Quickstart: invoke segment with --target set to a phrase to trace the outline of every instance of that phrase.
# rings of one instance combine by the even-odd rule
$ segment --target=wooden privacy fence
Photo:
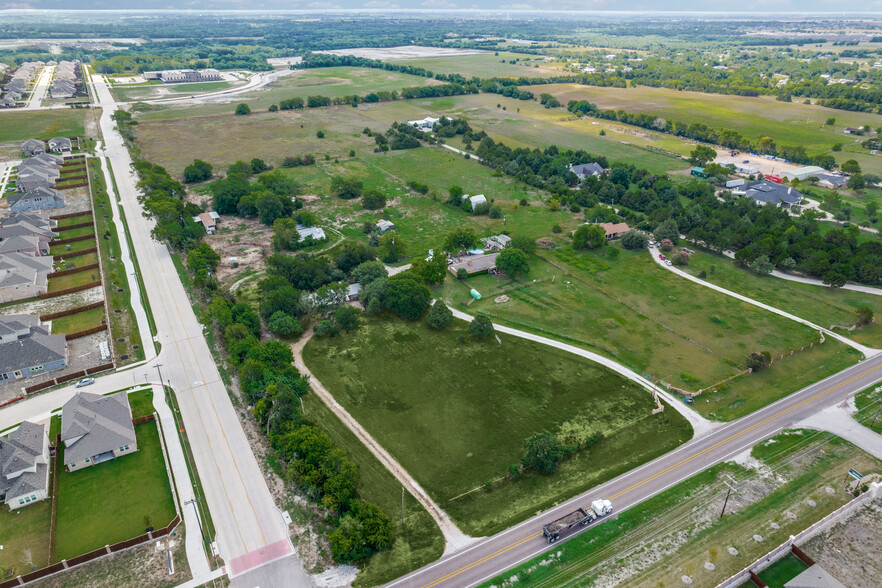
[[[67,252],[63,255],[57,257],[62,257],[68,259],[75,257],[82,256],[91,253],[97,252],[97,247],[92,247],[94,248],[90,248],[78,251],[72,252]]]
[[[105,305],[105,301],[102,300],[97,302],[76,308],[49,314],[40,315],[39,319],[42,321],[52,320],[58,318],[101,307]]]
[[[63,276],[82,272],[98,268],[99,264],[97,263],[88,265],[60,271],[54,272],[49,276],[54,277],[59,277]]]
[[[93,225],[92,221],[87,222],[79,223],[70,225],[62,227],[56,227],[56,232],[62,232],[79,228],[88,227]]]
[[[66,334],[65,337],[66,341],[68,341],[86,336],[100,332],[108,330],[108,325],[105,324],[74,333]]]
[[[50,245],[56,245],[67,244],[87,240],[91,239],[95,239],[96,236],[93,234],[91,235],[85,235],[78,237],[73,237],[69,238],[50,241]]]
[[[147,533],[131,539],[97,549],[87,553],[43,568],[0,583],[0,588],[12,588],[24,585],[30,582],[47,577],[94,560],[102,558],[117,552],[123,551],[144,543],[148,543],[172,533],[181,520],[178,514],[167,527]]]
[[[90,211],[78,212],[71,213],[58,215],[54,215],[49,217],[50,220],[60,220],[64,219],[77,217],[82,216],[87,216],[85,215],[92,216],[93,214],[91,210]]]
[[[40,390],[87,375],[91,375],[114,368],[114,364],[112,362],[81,370],[75,373],[57,377],[25,388],[26,394],[31,394]],[[23,396],[8,402],[11,403],[26,397]],[[2,403],[0,407],[4,406]]]
[[[41,293],[37,296],[41,299],[44,299],[56,297],[89,289],[99,286],[101,286],[102,282],[99,280],[82,285],[54,292]]]

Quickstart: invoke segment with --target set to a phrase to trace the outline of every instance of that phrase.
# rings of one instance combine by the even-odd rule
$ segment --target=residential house
[[[419,120],[408,121],[408,125],[412,126],[422,131],[427,132],[432,131],[435,124],[440,121],[440,118],[427,117]]]
[[[296,228],[299,236],[298,241],[302,241],[310,237],[315,240],[318,241],[326,239],[326,235],[322,228],[318,227],[307,227],[298,224]]]
[[[844,129],[844,133],[847,134],[854,134],[860,132],[860,130],[861,129],[848,127]]]
[[[92,466],[137,451],[137,440],[132,420],[132,414],[126,392],[121,392],[105,396],[83,392],[79,392],[62,407],[61,439],[64,445],[64,456],[65,470],[70,472]]]
[[[17,98],[12,93],[8,93],[0,99],[0,108],[12,108],[16,107],[16,102]]]
[[[30,157],[44,153],[46,152],[45,142],[34,139],[29,139],[20,146],[25,157]]]
[[[732,194],[749,197],[762,204],[771,203],[778,205],[782,208],[788,208],[801,202],[802,198],[802,193],[795,189],[769,180],[762,180],[748,183],[734,190]]]
[[[347,294],[347,300],[351,301],[355,301],[359,300],[363,288],[361,284],[356,282],[356,283],[349,284]]]
[[[0,255],[0,303],[2,303],[34,297],[47,292],[49,274],[53,272],[53,265],[54,261],[52,257],[36,257],[27,254],[14,252]]]
[[[384,233],[395,229],[395,225],[391,221],[384,219],[380,219],[376,224],[377,229],[382,233]]]
[[[49,251],[49,246],[47,242],[42,242],[38,236],[34,235],[14,235],[0,240],[0,255],[5,255],[13,253],[19,253],[29,255],[35,257],[41,255],[48,255]]]
[[[217,221],[220,219],[220,215],[214,211],[211,211],[206,213],[201,213],[197,216],[192,217],[194,222],[198,224],[202,224],[205,229],[206,233],[210,235],[215,233]]]
[[[57,153],[70,153],[72,150],[72,143],[69,138],[61,137],[55,137],[48,140],[49,151]]]
[[[817,185],[830,189],[838,189],[844,187],[847,183],[847,177],[842,175],[825,173],[818,175],[819,180]]]
[[[510,243],[512,239],[507,235],[501,234],[491,238],[498,243],[502,248],[506,248]]]
[[[472,196],[467,195],[463,195],[462,200],[468,199],[471,204],[471,209],[474,211],[477,206],[488,203],[486,197],[482,194],[478,195]]]
[[[30,233],[43,236],[47,240],[55,238],[59,235],[55,232],[56,221],[48,219],[36,214],[31,214],[23,213],[21,214],[15,214],[4,218],[0,218],[0,228],[23,227],[27,229]]]
[[[67,367],[67,343],[63,334],[51,335],[47,327],[41,323],[37,315],[9,315],[0,317],[0,381],[24,378],[37,374]]]
[[[587,164],[573,165],[569,166],[570,171],[574,173],[579,179],[581,181],[590,176],[600,177],[604,170],[597,162],[585,163]]]
[[[49,90],[50,96],[54,99],[64,99],[73,98],[76,94],[76,85],[73,81],[62,79],[56,79]]]
[[[607,240],[611,240],[619,238],[625,233],[629,231],[630,227],[625,223],[598,223],[604,229],[606,238]]]
[[[40,425],[24,420],[7,438],[0,438],[0,504],[6,503],[11,510],[48,498],[49,464],[49,441],[45,425]]]
[[[462,258],[448,265],[448,270],[455,276],[460,268],[464,268],[469,275],[484,272],[495,272],[496,268],[496,259],[500,253],[491,253],[480,255],[470,255]]]
[[[29,212],[37,210],[46,210],[60,208],[65,206],[64,198],[55,191],[49,188],[43,187],[39,187],[23,194],[12,194],[7,197],[9,208],[13,213],[20,213]]]

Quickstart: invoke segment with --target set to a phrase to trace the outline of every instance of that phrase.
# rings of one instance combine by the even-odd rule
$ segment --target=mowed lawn
[[[466,322],[456,321],[441,332],[430,329],[423,321],[409,322],[390,316],[366,319],[357,331],[334,338],[313,338],[304,349],[305,364],[333,395],[409,471],[469,535],[487,535],[666,452],[692,437],[688,422],[673,409],[652,416],[655,404],[646,390],[599,365],[562,351],[506,335],[477,341],[468,333]],[[529,472],[515,482],[505,479],[509,466],[521,461],[525,439],[544,430],[585,439],[595,432],[607,435],[602,441],[573,455],[550,477]],[[501,483],[488,492],[482,485],[495,480]]]
[[[48,292],[55,292],[99,281],[101,278],[99,268],[91,269],[71,274],[55,277],[50,276],[48,282]]]
[[[95,115],[88,109],[59,109],[30,112],[24,112],[14,111],[0,112],[0,142],[22,142],[30,138],[47,139],[56,136],[83,136],[87,117]]]
[[[687,123],[700,122],[717,129],[728,128],[736,130],[752,141],[767,135],[780,144],[803,145],[810,154],[829,152],[834,143],[852,144],[855,138],[842,132],[845,127],[879,126],[879,115],[831,109],[819,106],[777,101],[772,96],[750,97],[702,93],[640,86],[628,88],[605,88],[572,84],[552,84],[527,87],[536,95],[546,92],[555,95],[564,106],[571,100],[587,100],[596,104],[602,109],[621,109],[631,112],[650,113],[669,120],[679,120]],[[853,154],[847,151],[832,153],[838,162],[852,158]],[[865,171],[880,172],[882,163],[871,164]],[[827,118],[836,118],[836,125],[824,126]],[[872,162],[871,158],[861,158],[861,163]]]
[[[104,306],[72,314],[52,320],[52,334],[70,334],[101,326],[106,319],[105,310]]]
[[[60,471],[59,476],[56,522],[55,561],[66,559],[143,534],[147,526],[162,528],[172,521],[176,513],[155,422],[148,422],[135,427],[139,451],[135,453],[75,472]]]
[[[0,552],[0,568],[14,569],[15,576],[31,571],[32,567],[40,568],[48,565],[51,506],[51,498],[18,509],[10,511],[6,505],[0,506],[0,544],[3,548]]]

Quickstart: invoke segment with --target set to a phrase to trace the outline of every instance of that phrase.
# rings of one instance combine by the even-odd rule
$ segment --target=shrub
[[[273,104],[269,106],[268,111],[271,112],[275,112],[279,110],[279,106],[275,104]]]
[[[450,309],[440,300],[436,300],[434,305],[432,306],[427,314],[426,319],[427,324],[432,328],[438,330],[442,329],[453,321],[453,315]]]
[[[323,130],[319,130],[318,132],[317,130],[316,136],[317,138],[322,139],[325,137],[325,134]]]
[[[334,337],[339,335],[340,329],[334,322],[328,319],[322,319],[314,328],[315,336],[329,336]]]
[[[235,115],[246,115],[250,114],[251,110],[247,103],[241,103],[236,106],[235,111]]]
[[[680,251],[672,256],[672,264],[680,266],[684,266],[688,265],[689,260],[689,256],[686,252]]]
[[[358,317],[360,313],[358,309],[352,306],[342,306],[337,308],[334,314],[334,320],[339,327],[346,331],[352,331],[358,328],[359,324]]]
[[[466,269],[461,267],[457,269],[457,271],[456,276],[458,280],[463,280],[467,279],[469,275]]]
[[[469,323],[469,330],[472,335],[478,338],[485,338],[493,335],[495,331],[491,322],[485,315],[478,315]]]
[[[630,250],[645,249],[648,244],[648,238],[644,233],[634,230],[629,230],[622,236],[621,241],[623,247]]]
[[[489,208],[488,213],[489,218],[495,219],[499,219],[502,215],[500,207],[492,204]]]
[[[386,198],[382,193],[374,189],[372,189],[365,192],[362,198],[361,204],[364,209],[371,210],[381,209],[385,207],[386,202]]]
[[[562,233],[563,229],[562,228],[559,224],[554,224],[552,227],[552,232],[556,234]]]
[[[565,450],[558,440],[552,433],[544,432],[532,436],[525,441],[526,454],[523,459],[523,465],[544,474],[551,474],[555,472],[559,464],[565,456]]]

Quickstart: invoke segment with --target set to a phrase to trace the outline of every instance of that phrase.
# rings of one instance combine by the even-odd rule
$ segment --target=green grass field
[[[55,556],[56,562],[73,557],[101,547],[141,535],[147,526],[164,527],[175,517],[175,508],[159,440],[159,434],[155,423],[149,422],[135,427],[138,445],[137,452],[91,467],[73,472],[60,471],[59,476],[56,523]]]
[[[760,579],[770,588],[784,588],[785,583],[790,581],[809,567],[794,555],[789,554],[776,562],[771,566],[759,574]]]
[[[19,575],[48,565],[51,506],[51,498],[36,503],[30,504],[20,509],[10,511],[5,504],[0,507],[0,544],[4,547],[0,553],[0,568],[14,569],[14,574]]]
[[[50,276],[48,283],[48,292],[54,292],[84,285],[100,280],[100,272],[97,268],[63,276],[54,277]]]
[[[131,408],[133,418],[136,418],[149,415],[155,412],[153,405],[153,392],[149,389],[129,393],[128,398]]]
[[[854,418],[865,426],[882,435],[882,385],[877,384],[859,393],[855,397],[855,402],[858,412],[854,414]]]
[[[760,276],[738,266],[729,258],[698,251],[690,257],[689,266],[683,269],[696,276],[701,270],[706,273],[706,281],[752,298],[813,322],[826,328],[836,325],[848,327],[854,324],[856,309],[868,305],[877,314],[882,314],[882,297],[853,291],[799,283],[770,276]],[[871,325],[858,329],[849,334],[842,329],[838,332],[848,335],[856,341],[874,347],[882,347],[882,325],[877,321]]]
[[[22,142],[30,138],[36,138],[46,140],[55,136],[83,136],[87,118],[98,116],[89,109],[71,109],[69,110],[52,110],[29,112],[8,111],[0,112],[0,142]]]
[[[494,77],[543,77],[561,75],[564,71],[561,63],[555,62],[544,62],[542,56],[533,56],[515,53],[499,52],[499,56],[490,53],[471,55],[462,55],[395,60],[396,63],[417,67],[421,67],[433,72],[446,74],[458,73],[468,78],[475,76],[483,78]],[[509,63],[516,59],[517,63]]]
[[[682,279],[656,267],[646,252],[621,251],[613,258],[606,248],[595,252],[579,252],[568,246],[541,252],[527,276],[515,281],[503,276],[479,276],[463,282],[448,280],[436,292],[457,306],[469,301],[468,289],[476,288],[484,298],[471,304],[469,312],[486,313],[496,321],[583,346],[611,357],[655,381],[662,381],[693,392],[713,386],[745,369],[746,357],[754,349],[767,349],[775,355],[799,348],[817,339],[813,330]],[[761,405],[803,386],[788,383],[787,363],[815,362],[819,368],[852,363],[858,359],[848,354],[844,346],[829,343],[783,362],[767,373],[761,387],[756,378],[744,378],[745,393]],[[706,414],[716,410],[707,402],[696,407]],[[510,301],[498,304],[493,300],[504,293]],[[731,384],[740,390],[741,381]],[[738,416],[726,413],[726,419]]]
[[[679,120],[689,123],[702,122],[714,128],[730,128],[738,131],[753,142],[763,136],[771,137],[781,144],[804,145],[810,154],[831,152],[838,162],[855,157],[869,171],[879,173],[882,169],[882,162],[854,144],[856,138],[843,133],[844,127],[879,126],[879,115],[838,110],[792,102],[778,102],[772,96],[754,97],[733,96],[647,87],[607,88],[566,84],[528,87],[534,94],[545,92],[553,93],[564,106],[571,100],[588,100],[603,109],[623,109],[627,111],[652,113],[666,119]],[[843,143],[847,145],[842,152],[832,152],[831,148],[834,143]],[[831,126],[824,125],[827,118],[836,118],[836,124]]]
[[[101,326],[105,320],[105,310],[103,306],[52,320],[52,333],[57,334],[61,333],[66,334],[70,334]]]
[[[354,586],[376,586],[392,580],[439,558],[444,550],[443,535],[429,514],[411,494],[405,492],[404,511],[404,523],[402,527],[402,486],[381,462],[377,460],[363,444],[315,394],[309,394],[304,397],[305,414],[322,428],[333,440],[335,444],[346,451],[352,461],[358,465],[358,480],[357,489],[362,499],[377,505],[390,517],[394,526],[394,538],[391,547],[358,564],[360,571]]]
[[[751,455],[765,467],[774,468],[774,476],[759,476],[756,471],[730,462],[716,465],[601,523],[595,525],[568,541],[482,584],[482,588],[505,584],[512,587],[550,588],[604,584],[613,577],[618,584],[642,588],[683,585],[682,576],[689,576],[695,586],[714,586],[741,570],[795,533],[804,529],[850,500],[852,496],[842,490],[842,480],[849,468],[859,464],[871,471],[877,471],[881,462],[852,445],[829,434],[812,431],[788,430],[754,447]],[[727,490],[722,481],[734,479],[739,491],[735,500],[730,500],[725,518],[719,516]],[[778,570],[770,570],[770,581],[778,582]],[[762,543],[752,539],[755,534],[762,536]],[[728,552],[731,547],[737,548],[737,556]],[[714,569],[707,569],[705,562],[714,563]],[[815,506],[808,506],[807,499],[815,501]]]
[[[68,252],[77,252],[96,247],[96,243],[94,239],[84,239],[84,240],[63,244],[52,244],[50,241],[50,254],[56,257],[64,257],[64,254]],[[69,232],[74,233],[80,231],[85,231],[85,235],[94,235],[94,230],[89,227],[85,227],[82,229],[75,229]]]
[[[314,374],[335,396],[338,401],[374,435],[469,534],[484,535],[499,531],[541,509],[639,465],[689,440],[692,428],[675,410],[652,416],[654,405],[648,392],[613,373],[577,356],[501,334],[501,345],[494,339],[476,341],[468,334],[465,322],[457,321],[442,332],[431,331],[422,321],[411,323],[390,317],[367,319],[357,332],[332,339],[313,339],[304,349],[304,359]],[[506,480],[508,467],[522,458],[524,439],[546,430],[581,438],[600,431],[607,436],[599,443],[570,457],[552,477],[528,472],[519,480]],[[495,481],[499,483],[489,492],[482,485]]]

